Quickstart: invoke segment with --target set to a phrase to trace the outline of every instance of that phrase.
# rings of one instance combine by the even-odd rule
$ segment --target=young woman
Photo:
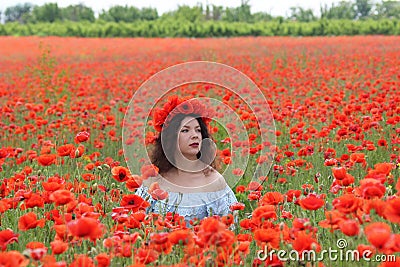
[[[238,201],[224,178],[215,168],[215,158],[216,150],[207,128],[208,117],[205,107],[197,100],[184,101],[175,97],[168,100],[163,109],[156,110],[153,117],[153,125],[160,133],[155,142],[155,146],[151,156],[152,163],[159,168],[159,175],[145,180],[139,189],[135,192],[151,204],[147,211],[163,214],[167,212],[175,212],[184,217],[188,226],[192,220],[215,215],[224,216],[230,214],[230,206]],[[157,200],[150,196],[148,191],[149,187],[154,187],[168,194],[167,199]]]

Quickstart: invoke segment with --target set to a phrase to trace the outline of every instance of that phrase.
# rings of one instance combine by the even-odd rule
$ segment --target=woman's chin
[[[197,152],[189,153],[183,155],[185,159],[192,161],[194,161],[198,160],[197,156],[198,152],[197,150]]]

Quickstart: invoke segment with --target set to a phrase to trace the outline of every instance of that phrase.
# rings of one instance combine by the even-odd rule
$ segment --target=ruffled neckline
[[[171,191],[166,191],[169,195],[172,194],[177,194],[177,195],[181,194],[188,195],[211,194],[215,193],[216,194],[221,193],[226,191],[230,191],[228,190],[232,188],[230,188],[229,185],[225,185],[227,186],[223,189],[215,191],[211,191],[197,192],[187,192],[187,193]],[[143,185],[142,184],[143,189],[147,192],[148,188],[147,186]]]

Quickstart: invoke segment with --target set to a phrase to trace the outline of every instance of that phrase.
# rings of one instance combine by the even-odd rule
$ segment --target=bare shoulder
[[[209,174],[210,177],[213,181],[213,185],[214,191],[218,191],[222,190],[226,188],[227,184],[225,180],[225,179],[222,174],[220,174],[217,170],[213,169]]]
[[[157,182],[159,182],[161,180],[161,176],[158,174],[159,175],[150,177],[142,182],[142,186],[143,185],[147,187],[149,187],[152,183]]]

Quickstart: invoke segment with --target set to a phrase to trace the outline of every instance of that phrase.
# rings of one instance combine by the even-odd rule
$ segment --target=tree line
[[[100,23],[80,22],[47,23],[25,24],[14,23],[0,24],[0,35],[7,36],[64,36],[87,37],[195,37],[199,38],[208,37],[260,36],[327,36],[350,35],[400,35],[400,21],[391,19],[371,20],[325,20],[321,20],[308,22],[284,21],[275,21],[251,23],[241,22],[222,22],[210,21],[203,23],[175,21],[171,20],[163,21],[141,21],[137,23],[113,22]]]
[[[251,13],[251,7],[248,0],[242,0],[241,5],[237,7],[226,7],[214,5],[206,5],[204,8],[202,4],[192,7],[185,5],[178,6],[176,10],[159,15],[157,9],[149,7],[140,9],[133,6],[127,6],[116,5],[111,7],[107,10],[102,10],[96,19],[93,9],[82,4],[72,5],[65,7],[59,7],[57,3],[47,3],[41,6],[37,6],[29,3],[15,5],[7,8],[4,12],[4,22],[32,23],[66,21],[85,21],[94,22],[98,20],[109,22],[134,22],[140,20],[151,21],[171,17],[177,19],[184,19],[192,22],[213,20],[214,21],[241,22],[253,23],[263,21],[270,21],[276,19],[293,20],[304,22],[315,21],[319,19],[346,19],[350,20],[365,19],[380,19],[384,18],[395,19],[400,19],[400,1],[383,1],[376,3],[369,0],[342,1],[338,3],[334,3],[330,6],[326,5],[320,7],[320,15],[316,16],[312,10],[303,8],[298,6],[290,8],[289,15],[285,18],[280,16],[274,17],[266,12],[261,12]]]
[[[59,7],[57,3],[49,3],[39,6],[35,6],[29,3],[21,4],[9,7],[0,15],[5,23],[0,25],[0,35],[46,35],[69,36],[98,37],[125,37],[132,36],[155,37],[175,37],[179,36],[192,37],[233,36],[256,35],[256,36],[291,35],[301,36],[334,35],[379,34],[396,35],[400,34],[400,1],[382,1],[376,4],[370,0],[343,1],[329,5],[320,6],[320,15],[316,16],[312,10],[299,7],[292,7],[286,17],[278,16],[274,17],[266,12],[251,13],[251,7],[248,0],[242,0],[241,5],[237,7],[225,7],[214,5],[208,5],[204,7],[200,4],[193,7],[185,5],[178,6],[176,10],[159,15],[156,9],[149,7],[140,9],[133,6],[113,6],[95,16],[93,9],[82,4]]]

